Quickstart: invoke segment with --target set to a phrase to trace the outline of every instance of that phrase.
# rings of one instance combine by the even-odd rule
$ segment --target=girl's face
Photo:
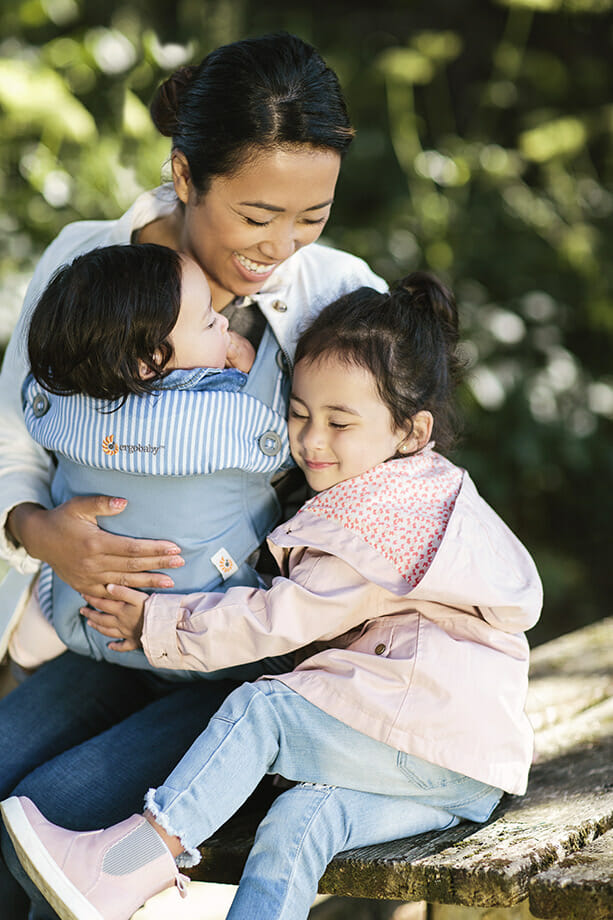
[[[334,151],[302,145],[255,152],[241,170],[230,176],[214,177],[207,193],[199,198],[191,181],[188,164],[181,152],[173,154],[173,173],[176,192],[185,205],[181,245],[200,265],[208,276],[215,310],[221,309],[235,296],[255,295],[277,267],[296,251],[319,238],[329,216],[340,166],[340,155]]]
[[[289,416],[289,435],[291,451],[298,466],[302,469],[311,488],[317,491],[326,489],[341,481],[357,476],[395,455],[402,448],[413,449],[411,443],[410,426],[405,430],[396,429],[390,412],[379,396],[373,375],[363,367],[342,364],[333,356],[324,356],[311,364],[306,358],[298,362],[294,370]]]
[[[174,353],[167,366],[171,368],[190,369],[200,367],[224,367],[230,339],[227,331],[228,327],[227,319],[213,310],[209,285],[203,272],[192,258],[182,256],[181,304],[177,321],[169,337]]]

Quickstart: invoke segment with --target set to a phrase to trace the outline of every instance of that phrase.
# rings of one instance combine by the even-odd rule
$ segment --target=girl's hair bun
[[[421,308],[430,311],[442,326],[450,345],[455,345],[458,338],[459,328],[457,305],[452,291],[443,284],[434,276],[427,272],[421,271],[416,271],[401,279],[393,285],[393,291],[398,295],[407,294],[413,308]]]
[[[178,69],[160,85],[154,96],[150,106],[150,112],[154,125],[163,136],[172,137],[179,133],[180,115],[182,99],[198,68],[194,65],[187,65]]]

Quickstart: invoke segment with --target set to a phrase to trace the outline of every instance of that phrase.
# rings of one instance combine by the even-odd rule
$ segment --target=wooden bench
[[[613,831],[613,783],[613,618],[609,618],[537,647],[532,653],[528,710],[536,733],[535,760],[525,797],[505,796],[487,825],[463,824],[445,832],[434,832],[381,845],[357,849],[340,854],[332,861],[320,882],[320,892],[348,897],[429,903],[428,920],[451,920],[455,911],[441,905],[462,905],[473,910],[456,910],[457,918],[555,918],[559,920],[601,920],[613,918]],[[265,803],[255,800],[201,846],[202,862],[189,872],[194,879],[237,884]],[[483,908],[498,908],[494,914]]]

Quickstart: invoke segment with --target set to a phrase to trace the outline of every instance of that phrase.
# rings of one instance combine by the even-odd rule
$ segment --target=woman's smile
[[[247,275],[255,275],[260,281],[265,279],[272,273],[279,263],[277,262],[269,262],[267,263],[256,261],[240,253],[235,251],[233,255],[240,267],[244,269]]]

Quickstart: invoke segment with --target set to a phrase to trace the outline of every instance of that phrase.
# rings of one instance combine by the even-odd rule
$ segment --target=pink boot
[[[185,897],[187,879],[179,874],[171,853],[148,821],[142,815],[135,815],[109,829],[86,832],[72,832],[48,822],[27,797],[12,797],[2,803],[1,808],[5,824],[24,868],[62,920],[128,920],[146,900],[175,883]]]

